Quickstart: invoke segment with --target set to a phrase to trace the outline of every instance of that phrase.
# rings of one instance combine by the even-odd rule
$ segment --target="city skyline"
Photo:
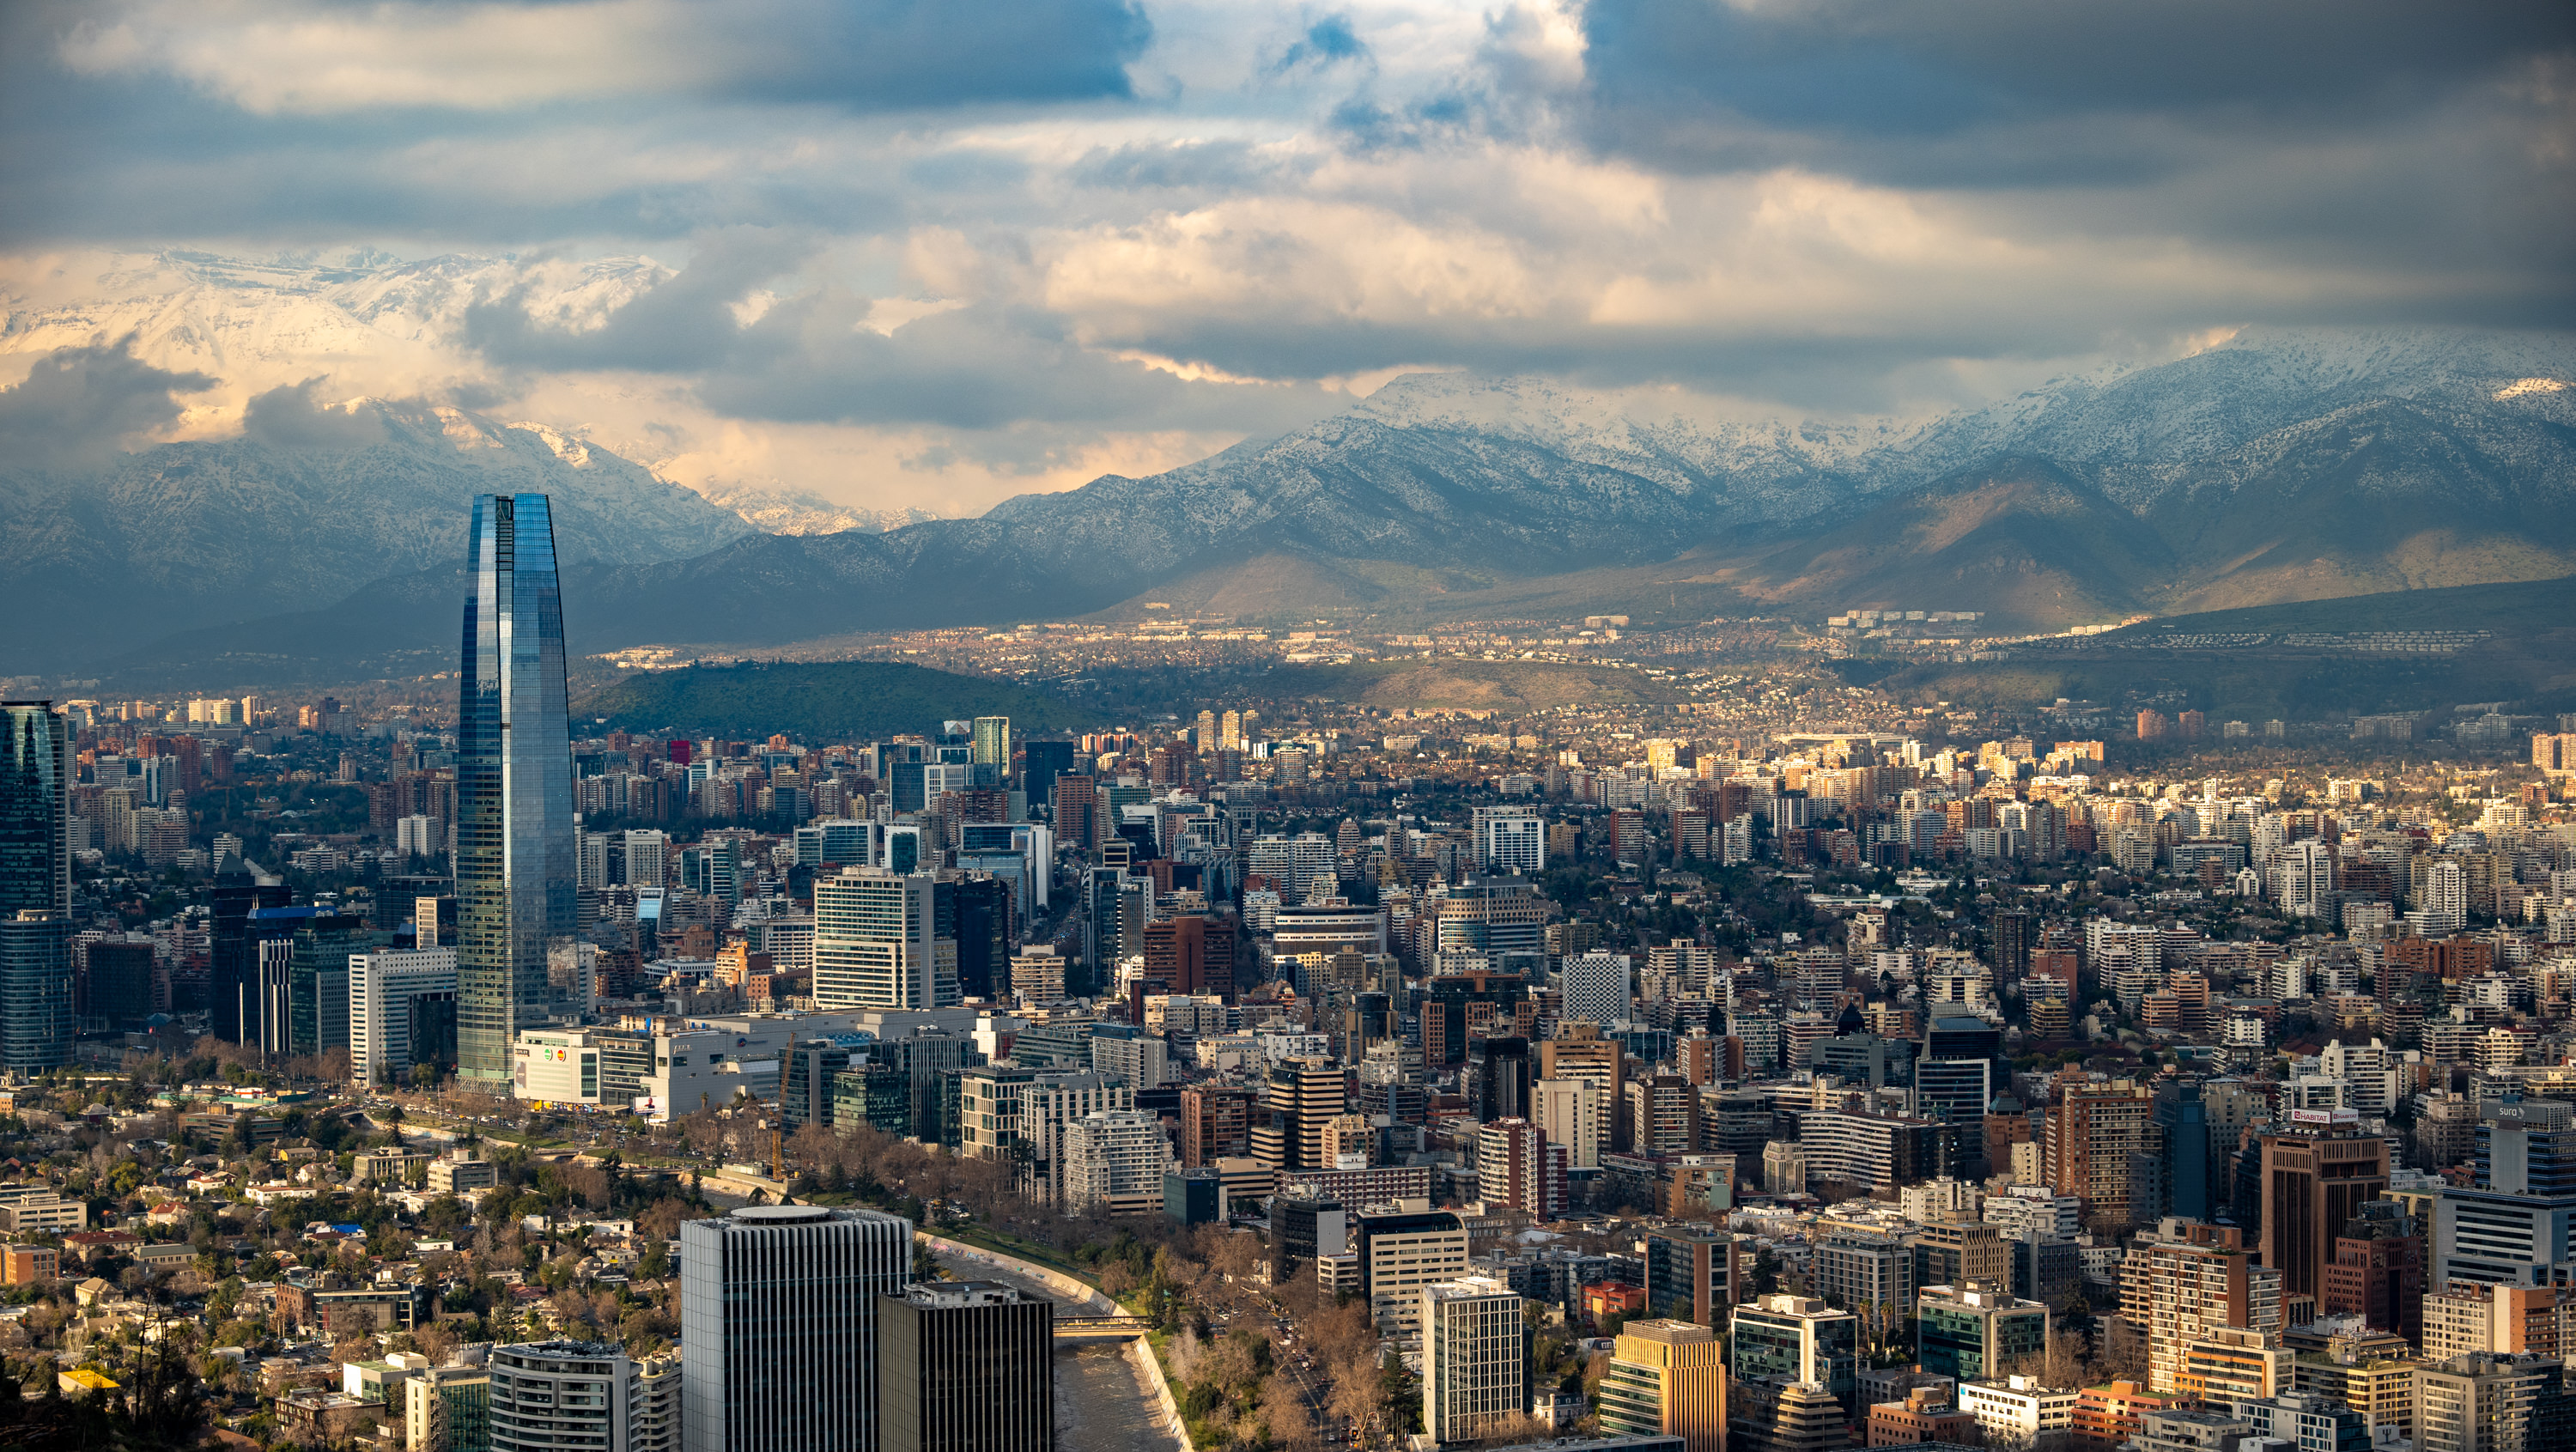
[[[2576,1442],[2576,791],[2576,9],[2520,0],[1870,4],[1862,0],[991,0],[20,0],[0,17],[0,1413],[12,1445],[280,1452],[1813,1452],[2563,1452]]]

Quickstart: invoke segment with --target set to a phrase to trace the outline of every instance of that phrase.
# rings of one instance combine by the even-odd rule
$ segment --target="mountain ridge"
[[[316,602],[452,558],[461,547],[464,494],[495,486],[559,490],[562,527],[601,650],[637,644],[770,645],[858,631],[1112,613],[1176,585],[1253,610],[1315,590],[1391,621],[1585,601],[1646,589],[1708,610],[1979,609],[2000,629],[2051,629],[2110,616],[2565,575],[2576,558],[2576,335],[2444,329],[2247,330],[2177,361],[2084,373],[1934,420],[1758,418],[1664,388],[1597,393],[1548,379],[1405,374],[1342,413],[1145,477],[1104,475],[1073,491],[1015,496],[977,518],[890,520],[808,495],[685,489],[575,433],[375,402],[312,409],[292,439],[161,446],[122,460],[88,491],[0,467],[0,515],[54,649],[0,640],[0,670],[101,656],[157,656],[152,628],[177,614],[197,630],[312,611]],[[296,510],[359,526],[294,535]],[[779,534],[756,530],[725,502],[774,511]],[[173,516],[167,539],[138,539],[134,520]],[[642,286],[623,263],[582,285]],[[345,430],[371,419],[384,438],[352,445]],[[274,545],[272,569],[232,532]],[[178,587],[211,572],[222,591]]]

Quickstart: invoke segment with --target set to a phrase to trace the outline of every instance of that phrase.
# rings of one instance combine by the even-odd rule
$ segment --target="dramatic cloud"
[[[203,391],[217,381],[203,374],[162,370],[134,357],[130,335],[115,342],[55,349],[41,358],[22,382],[0,390],[0,459],[32,471],[73,470],[104,462],[122,445],[177,422],[183,409],[175,394]]]
[[[371,412],[333,407],[318,400],[316,392],[328,379],[316,375],[293,385],[276,387],[253,396],[246,405],[243,418],[243,435],[253,441],[278,447],[308,449],[344,450],[382,441],[385,435],[381,420]]]
[[[0,349],[38,353],[133,328],[135,365],[225,380],[166,426],[204,437],[243,427],[323,442],[352,419],[325,406],[357,392],[438,397],[585,431],[692,482],[803,487],[852,504],[963,509],[1101,469],[1148,470],[1304,421],[1405,368],[1551,372],[1599,384],[1665,384],[1801,409],[1900,411],[1954,403],[2105,359],[2166,356],[2244,323],[2576,326],[2576,9],[2544,4],[2160,0],[2102,8],[2018,0],[1377,0],[1257,7],[1192,0],[1006,0],[969,10],[917,0],[480,0],[32,0],[0,12],[0,277],[12,318]]]
[[[1142,12],[1124,0],[1001,0],[966,8],[919,0],[739,0],[720,6],[669,0],[574,0],[570,3],[388,4],[358,7],[312,0],[262,4],[239,0],[113,0],[84,7],[64,31],[59,55],[74,72],[99,76],[167,73],[260,115],[330,115],[417,106],[498,112],[547,103],[675,95],[706,100],[811,101],[868,112],[983,102],[1050,102],[1129,94],[1125,66],[1142,51],[1152,31]]]

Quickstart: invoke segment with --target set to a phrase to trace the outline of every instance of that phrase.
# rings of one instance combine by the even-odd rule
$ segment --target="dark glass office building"
[[[67,1061],[73,1034],[73,965],[71,951],[69,822],[72,762],[70,724],[48,701],[0,702],[0,875],[0,1069],[24,1072],[57,1067]]]
[[[576,931],[576,868],[563,623],[548,499],[540,494],[478,496],[474,504],[469,566],[472,581],[463,612],[457,764],[458,1046],[461,1079],[507,1095],[515,1033],[547,1017],[549,941]]]
[[[1000,1283],[968,1281],[915,1285],[900,1295],[881,1295],[877,1301],[882,1353],[877,1375],[877,1419],[883,1452],[1054,1452],[1053,1302],[1029,1296]]]
[[[1055,779],[1073,772],[1075,742],[1071,741],[1028,741],[1021,746],[1025,797],[1031,805],[1052,807]]]
[[[257,910],[285,908],[291,903],[290,889],[282,880],[257,878],[249,871],[238,868],[219,874],[211,891],[209,1008],[213,1035],[247,1046],[262,1043],[259,955],[250,924]]]

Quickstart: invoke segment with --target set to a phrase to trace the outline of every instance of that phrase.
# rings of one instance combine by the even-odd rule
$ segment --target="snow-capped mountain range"
[[[451,566],[461,549],[465,497],[499,487],[557,494],[567,556],[582,563],[567,613],[588,644],[776,642],[855,629],[1027,618],[1099,610],[1150,592],[1259,611],[1263,599],[1356,601],[1390,613],[1476,613],[1541,579],[1561,598],[1655,587],[1707,609],[1978,608],[2030,625],[2576,572],[2576,337],[2435,329],[2247,330],[2174,362],[2072,376],[1983,407],[1928,418],[1822,419],[1764,415],[1666,390],[1589,391],[1546,379],[1410,374],[1337,415],[1146,478],[1105,476],[1071,492],[1019,496],[972,520],[843,506],[805,490],[736,482],[690,490],[582,431],[391,400],[455,392],[456,335],[471,300],[506,285],[541,317],[593,318],[669,280],[669,271],[639,258],[577,264],[475,258],[242,261],[169,253],[58,297],[31,283],[8,296],[0,353],[35,354],[131,335],[138,358],[224,379],[179,426],[208,433],[77,469],[0,456],[0,515],[28,628],[0,634],[0,670],[60,668],[167,630],[311,609],[390,577]],[[250,431],[207,421],[267,390],[319,378]]]

